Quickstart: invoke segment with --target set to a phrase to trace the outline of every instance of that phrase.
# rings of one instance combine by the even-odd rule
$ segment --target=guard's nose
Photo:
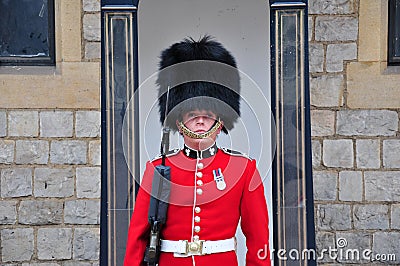
[[[204,117],[202,116],[197,116],[196,119],[196,123],[199,124],[203,124],[204,122]]]

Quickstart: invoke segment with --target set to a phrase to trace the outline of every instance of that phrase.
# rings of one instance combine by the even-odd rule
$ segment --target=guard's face
[[[183,116],[183,122],[187,128],[188,128],[192,131],[200,134],[205,132],[209,130],[213,125],[217,119],[217,115],[210,111],[201,110],[203,111],[196,110],[185,113]]]
[[[182,120],[185,126],[192,131],[199,134],[207,132],[213,126],[215,122],[218,118],[216,114],[211,111],[203,110],[193,110],[188,112],[183,115]],[[207,138],[203,139],[194,139],[187,136],[183,135],[185,143],[188,146],[195,149],[203,149],[207,148],[212,145],[215,141],[217,136],[221,131],[222,125],[219,129]]]

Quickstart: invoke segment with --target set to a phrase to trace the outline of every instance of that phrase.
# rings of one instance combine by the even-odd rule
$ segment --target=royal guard
[[[218,42],[206,35],[198,41],[187,39],[174,44],[162,52],[158,79],[160,120],[164,127],[180,133],[184,141],[184,147],[164,154],[164,158],[157,158],[148,162],[137,197],[128,235],[124,266],[148,265],[144,262],[152,237],[153,228],[149,218],[149,210],[154,188],[153,182],[155,170],[161,164],[167,166],[170,181],[168,206],[165,219],[161,225],[156,244],[159,245],[156,264],[163,266],[189,266],[238,265],[235,234],[239,221],[246,240],[247,251],[246,258],[246,266],[271,265],[269,250],[268,212],[261,178],[256,166],[256,161],[238,152],[216,146],[216,137],[222,132],[227,134],[240,116],[240,78],[234,57]]]

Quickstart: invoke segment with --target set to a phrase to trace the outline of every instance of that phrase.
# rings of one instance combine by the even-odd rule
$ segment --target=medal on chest
[[[214,182],[215,180],[216,184],[217,189],[221,191],[225,189],[226,187],[226,183],[224,179],[224,177],[222,173],[221,168],[217,168],[219,169],[213,170]]]

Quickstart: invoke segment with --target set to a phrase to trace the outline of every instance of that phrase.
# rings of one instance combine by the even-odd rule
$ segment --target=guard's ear
[[[180,122],[177,120],[176,121],[176,125],[178,129],[179,134],[182,134],[182,131],[180,126],[179,125]]]
[[[222,120],[220,120],[220,125],[218,129],[217,130],[217,135],[220,134],[220,133],[224,126],[224,124]]]

